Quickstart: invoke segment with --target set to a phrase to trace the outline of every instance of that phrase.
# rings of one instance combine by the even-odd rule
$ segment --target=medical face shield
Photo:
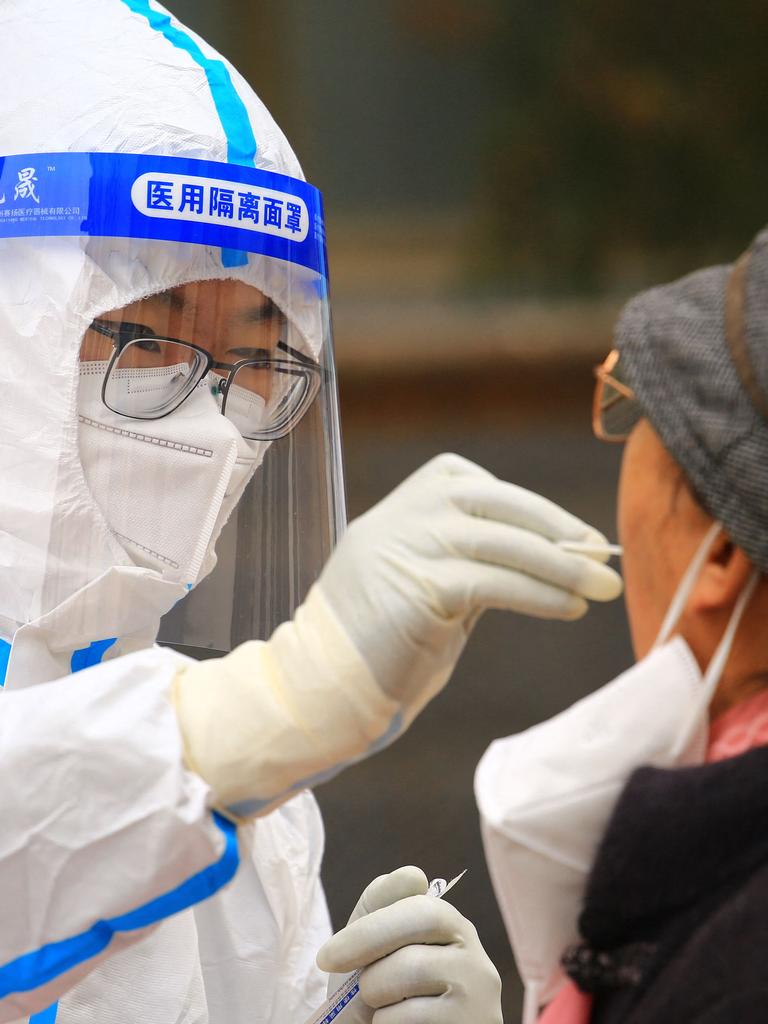
[[[345,520],[336,381],[331,340],[323,214],[320,193],[302,180],[234,164],[148,155],[59,153],[0,158],[0,342],[5,343],[6,423],[1,445],[20,473],[16,496],[6,494],[4,532],[17,570],[3,581],[0,627],[10,640],[17,625],[45,616],[110,571],[168,583],[173,596],[158,633],[161,642],[222,652],[247,639],[264,638],[292,614],[326,561]]]

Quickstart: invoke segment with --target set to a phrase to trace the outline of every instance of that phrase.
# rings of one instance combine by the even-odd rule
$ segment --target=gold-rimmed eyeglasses
[[[614,442],[624,442],[633,428],[642,416],[642,411],[633,390],[622,378],[619,349],[614,349],[608,355],[602,364],[594,368],[596,383],[593,400],[592,423],[594,434],[600,440]]]

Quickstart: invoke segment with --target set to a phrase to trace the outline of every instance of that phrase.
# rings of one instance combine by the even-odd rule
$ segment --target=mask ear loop
[[[749,579],[736,602],[724,634],[703,676],[703,695],[708,705],[714,695],[731,651],[737,630],[760,577],[760,571],[754,568]],[[667,642],[683,611],[686,603],[701,572],[707,557],[715,540],[722,528],[720,523],[714,522],[707,532],[682,578],[665,617],[653,647],[655,649]]]
[[[669,639],[682,614],[688,599],[702,570],[708,555],[715,540],[722,528],[720,522],[714,522],[704,537],[683,576],[673,597],[653,645],[654,650],[666,643]]]
[[[722,677],[741,620],[760,578],[760,571],[754,569],[736,602],[724,634],[703,676],[697,694],[697,712],[691,719],[686,730],[679,736],[676,752],[679,756],[684,754],[682,763],[700,763],[705,759],[708,731],[708,715],[709,707]]]
[[[736,633],[744,613],[753,594],[761,575],[758,569],[753,569],[748,580],[734,606],[728,625],[721,641],[716,650],[704,675],[703,685],[707,700],[711,700],[719,683],[732,647]]]
[[[540,1011],[540,986],[538,982],[532,982],[525,985],[523,1007],[521,1024],[535,1024],[538,1019]]]

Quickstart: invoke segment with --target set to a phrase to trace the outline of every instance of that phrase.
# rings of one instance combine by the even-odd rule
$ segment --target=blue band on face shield
[[[298,264],[327,277],[323,207],[320,192],[304,181],[237,164],[148,155],[96,153],[21,154],[0,158],[0,239],[19,237],[76,236],[152,239],[255,253]]]

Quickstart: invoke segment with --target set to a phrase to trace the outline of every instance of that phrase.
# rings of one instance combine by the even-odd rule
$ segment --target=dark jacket
[[[763,747],[724,761],[699,767],[670,770],[643,768],[633,774],[618,803],[601,844],[588,886],[580,927],[584,942],[565,955],[566,970],[582,989],[595,993],[593,1024],[768,1024],[768,748]]]

